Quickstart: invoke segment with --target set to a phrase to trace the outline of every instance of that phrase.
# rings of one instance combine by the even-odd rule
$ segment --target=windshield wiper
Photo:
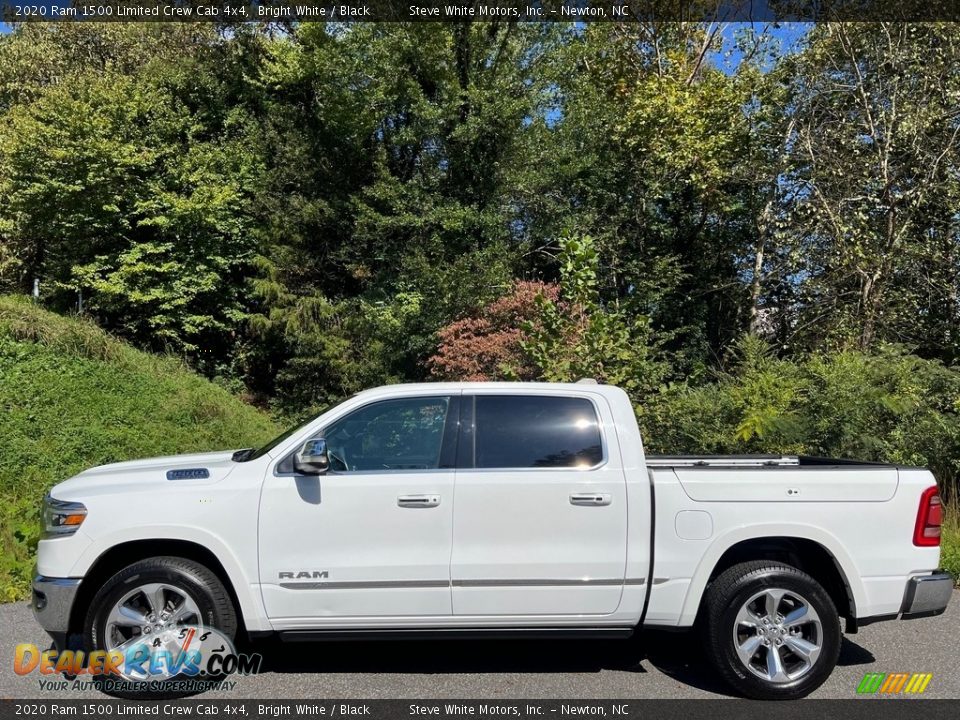
[[[231,457],[232,461],[237,462],[244,462],[248,460],[253,452],[254,452],[254,448],[247,448],[236,451]]]

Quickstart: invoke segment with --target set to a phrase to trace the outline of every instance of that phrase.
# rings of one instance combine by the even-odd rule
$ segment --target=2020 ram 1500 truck
[[[33,603],[36,617],[60,648],[75,633],[89,650],[122,648],[152,632],[169,635],[183,622],[215,627],[227,635],[277,633],[286,640],[379,633],[558,633],[627,636],[641,627],[703,628],[709,658],[730,685],[749,697],[773,699],[802,697],[823,683],[838,659],[843,617],[849,631],[872,621],[940,614],[951,596],[952,579],[938,569],[940,509],[935,480],[925,469],[791,457],[647,457],[629,398],[619,388],[586,382],[574,384],[490,383],[395,385],[362,392],[256,450],[178,456],[98,466],[57,485],[45,502],[46,535],[39,544]]]

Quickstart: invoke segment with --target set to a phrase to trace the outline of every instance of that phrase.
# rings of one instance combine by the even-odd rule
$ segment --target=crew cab
[[[921,468],[788,456],[646,456],[631,401],[620,388],[583,382],[572,384],[510,383],[439,383],[385,386],[360,393],[259,448],[141,460],[94,467],[54,487],[44,506],[45,536],[39,543],[33,605],[37,620],[61,648],[74,636],[89,650],[107,650],[190,623],[215,627],[225,636],[277,634],[285,641],[379,635],[579,635],[625,638],[643,628],[701,628],[708,657],[733,689],[751,698],[780,699],[804,696],[823,683],[839,658],[843,619],[848,633],[874,621],[942,614],[953,591],[952,578],[939,571],[940,502],[933,475]]]

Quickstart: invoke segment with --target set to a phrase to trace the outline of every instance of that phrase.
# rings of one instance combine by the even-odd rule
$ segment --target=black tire
[[[232,641],[237,634],[237,615],[230,594],[215,573],[197,562],[183,558],[164,556],[145,559],[125,567],[106,581],[91,601],[84,623],[84,643],[89,650],[102,650],[106,648],[105,635],[107,618],[111,609],[130,590],[146,583],[162,583],[175,587],[188,595],[199,609],[203,626],[215,628]],[[170,699],[187,696],[195,693],[176,691],[165,688],[163,682],[147,692],[133,688],[132,684],[125,686],[115,678],[90,676],[103,692],[116,697],[128,699]],[[199,678],[214,683],[218,678],[205,675]],[[176,680],[184,676],[170,678]]]
[[[723,679],[740,694],[750,698],[764,700],[786,700],[802,698],[815,690],[828,678],[836,664],[840,650],[842,635],[838,614],[834,603],[820,584],[810,576],[794,567],[777,562],[760,560],[738,564],[725,571],[709,585],[705,594],[704,640],[708,657]],[[766,635],[753,642],[763,644],[754,656],[754,672],[738,655],[734,632],[738,630],[750,638],[751,626],[738,624],[737,617],[743,607],[756,595],[770,589],[786,590],[787,594],[779,607],[790,608],[796,597],[803,598],[819,617],[819,629],[811,623],[793,631],[814,634],[820,646],[819,654],[809,668],[804,669],[803,659],[788,648],[776,650],[777,656],[793,663],[797,677],[774,682],[757,674],[766,671],[771,645],[779,640],[778,649],[785,644],[782,636],[769,642]],[[774,630],[758,622],[756,634],[783,632],[783,627],[775,624]],[[754,601],[760,603],[765,602],[765,596]]]

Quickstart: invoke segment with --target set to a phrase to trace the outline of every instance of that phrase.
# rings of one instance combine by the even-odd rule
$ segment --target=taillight
[[[915,528],[913,541],[914,545],[924,547],[939,546],[941,534],[942,514],[942,506],[937,487],[933,486],[925,490],[921,496]]]

